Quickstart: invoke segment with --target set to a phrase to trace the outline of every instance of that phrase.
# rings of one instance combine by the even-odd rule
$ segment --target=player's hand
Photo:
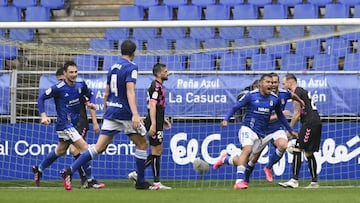
[[[155,135],[156,131],[156,125],[153,125],[153,123],[150,127],[149,131],[148,132],[150,136]]]
[[[98,134],[100,132],[100,128],[97,122],[95,123],[93,123],[93,129],[95,134]]]
[[[42,116],[41,117],[41,124],[47,125],[51,123],[51,120],[48,116],[44,115]]]
[[[167,118],[165,118],[164,121],[164,125],[165,129],[170,129],[171,127],[171,123],[169,119]]]
[[[96,110],[96,105],[92,103],[88,102],[86,102],[85,105],[90,109]]]
[[[284,110],[283,113],[286,118],[290,118],[291,112],[288,110]]]
[[[221,127],[226,127],[228,125],[228,121],[223,120],[220,124]]]
[[[290,132],[287,131],[286,133],[288,138],[295,137],[293,138],[298,138],[298,133],[294,131],[290,133]]]
[[[133,129],[134,129],[136,130],[140,128],[140,123],[142,123],[142,120],[139,115],[133,115],[132,118],[132,125]]]

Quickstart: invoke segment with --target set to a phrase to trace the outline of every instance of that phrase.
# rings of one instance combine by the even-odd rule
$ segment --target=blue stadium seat
[[[325,18],[349,18],[349,7],[347,5],[341,4],[326,4],[325,7]]]
[[[244,3],[244,0],[220,0],[220,2],[218,3],[225,5],[232,6],[239,5]]]
[[[334,1],[332,0],[309,0],[307,1],[311,4],[318,5],[323,5],[330,4]]]
[[[50,12],[49,8],[43,7],[29,7],[26,9],[26,13],[25,20],[28,21],[34,22],[37,21],[50,21]]]
[[[204,41],[204,49],[214,49],[223,48],[227,48],[226,50],[222,50],[221,52],[228,51],[229,47],[229,41],[224,39],[208,39]]]
[[[8,6],[8,0],[0,0],[0,5],[1,7],[6,6]]]
[[[182,55],[161,55],[160,58],[160,63],[165,64],[166,64],[170,72],[171,71],[185,71],[185,65],[186,57],[188,56]]]
[[[344,71],[359,71],[360,69],[360,53],[351,53],[346,55],[344,61]]]
[[[192,4],[196,5],[203,6],[214,4],[216,4],[216,0],[192,0],[192,2],[191,0]]]
[[[122,57],[115,55],[117,56],[113,56],[105,55],[103,61],[103,66],[102,70],[106,70],[106,71],[110,70],[111,66],[115,64],[113,63],[115,63]]]
[[[304,26],[281,26],[279,32],[279,38],[285,39],[289,39],[298,38],[304,37],[305,30]]]
[[[242,5],[238,5],[234,6],[233,12],[233,16],[234,20],[238,20],[253,19],[257,19],[257,10],[255,6],[250,4],[246,4]]]
[[[147,7],[158,5],[159,5],[159,1],[157,0],[134,0],[134,5],[138,6]]]
[[[201,7],[194,5],[183,5],[178,7],[178,14],[177,19],[180,20],[201,20]]]
[[[275,62],[273,56],[269,54],[254,54],[253,56],[252,54],[251,61],[250,70],[255,71],[263,71],[267,70],[271,71],[275,70]]]
[[[50,9],[63,9],[65,8],[65,4],[64,0],[40,0],[40,5],[44,7],[46,7]]]
[[[274,4],[276,5],[265,5],[264,8],[264,14],[263,18],[266,19],[286,19],[287,17],[287,9],[285,6],[278,4]],[[256,39],[263,39],[272,38],[274,35],[274,27],[272,26],[266,26],[261,27],[251,27],[249,32],[249,36]]]
[[[136,55],[134,58],[133,62],[137,64],[138,66],[138,70],[141,71],[152,71],[153,65],[157,63],[157,59],[158,57],[151,55]]]
[[[208,20],[229,20],[230,18],[230,9],[228,6],[224,5],[210,5],[206,6],[206,15],[205,19]]]
[[[186,37],[186,28],[162,28],[161,31],[161,37],[167,39],[174,39],[172,40],[184,38]]]
[[[12,40],[19,41],[23,41],[28,42],[33,41],[34,37],[34,31],[31,29],[11,29],[9,35],[9,39]]]
[[[113,40],[128,39],[129,37],[129,30],[126,28],[108,28],[106,29],[105,30],[105,39],[109,40]]]
[[[360,0],[338,0],[338,4],[339,3],[347,5],[355,5],[360,4]]]
[[[142,21],[144,18],[143,8],[142,7],[134,6],[121,6],[119,9],[119,20],[122,21]]]
[[[172,6],[176,7],[182,5],[186,5],[188,2],[188,0],[163,0],[163,4],[165,5]]]
[[[189,65],[188,69],[191,71],[213,71],[215,68],[215,58],[211,55],[206,54],[202,54],[198,53],[200,54],[194,54],[190,55],[189,60]]]
[[[20,13],[19,8],[12,6],[8,6],[10,7],[0,7],[0,22],[17,22],[21,20],[21,11]]]
[[[239,39],[244,37],[244,27],[223,27],[219,28],[219,38],[231,40],[235,39]]]
[[[150,6],[148,12],[148,20],[172,20],[173,15],[172,12],[172,8],[168,6],[164,5],[161,5],[157,6]]]
[[[353,18],[360,18],[360,5],[355,5],[354,8],[354,14]]]
[[[259,41],[254,39],[248,38],[245,38],[241,39],[235,39],[234,42],[234,52],[237,52],[244,56],[249,57],[255,54],[259,53]]]
[[[338,57],[334,55],[322,54],[317,54],[316,56],[315,54],[313,61],[312,70],[319,71],[335,71],[339,70],[339,68]]]
[[[6,34],[6,30],[4,29],[0,29],[0,38],[5,38]]]
[[[164,51],[171,50],[171,41],[170,41],[166,39],[150,39],[148,40],[147,41],[147,50],[162,50]]]
[[[341,38],[328,38],[330,39],[326,39],[326,53],[331,54],[338,56],[344,56],[348,54],[350,49],[350,42],[348,45],[348,43],[345,39]]]
[[[270,54],[276,57],[281,57],[286,54],[289,54],[290,52],[290,43],[286,43],[276,44],[276,41],[271,40],[267,40],[268,44],[271,44],[265,47],[265,52],[268,54]],[[274,45],[271,45],[272,44]]]
[[[4,68],[4,58],[0,57],[0,70],[3,70]]]
[[[307,68],[306,58],[301,54],[285,54],[281,59],[281,71],[297,71],[306,70]]]
[[[304,1],[302,0],[278,0],[278,3],[284,5],[291,5],[300,4]]]
[[[294,19],[303,19],[318,18],[318,7],[314,5],[310,4],[298,4],[294,6]]]
[[[215,28],[205,27],[194,27],[190,28],[190,38],[197,39],[204,39],[202,40],[208,39],[215,38]]]
[[[18,50],[17,47],[8,45],[1,45],[0,43],[0,55],[2,58],[9,59],[14,59],[16,58],[18,54]]]
[[[98,69],[98,57],[93,55],[75,55],[74,58],[74,62],[77,64],[79,72],[80,71],[97,71]]]
[[[266,4],[271,4],[272,2],[272,0],[251,0],[247,2],[250,4],[261,6],[268,5]]]
[[[244,71],[245,69],[245,57],[243,56],[238,52],[234,52],[232,53],[223,53],[219,55],[220,57],[220,70],[223,71]]]
[[[186,51],[193,50],[193,51],[201,49],[200,48],[200,42],[198,40],[194,39],[177,39],[175,45],[175,49],[177,52],[182,51]]]
[[[24,9],[28,7],[32,7],[37,5],[37,0],[14,0],[12,1],[13,6]]]
[[[146,39],[150,39],[157,38],[157,34],[158,30],[157,28],[133,28],[133,31],[132,38],[137,39],[141,39],[145,40]]]
[[[114,50],[114,41],[105,39],[90,39],[89,44],[89,48],[90,50],[99,51],[103,52],[106,51],[110,52]]]
[[[320,41],[318,40],[307,40],[305,41],[300,41],[296,42],[296,54],[301,54],[305,56],[309,56],[310,57],[320,53]]]

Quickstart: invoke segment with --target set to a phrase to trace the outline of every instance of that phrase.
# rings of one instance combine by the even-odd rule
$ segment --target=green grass
[[[91,189],[83,190],[75,188],[71,191],[66,191],[63,189],[60,181],[42,181],[42,187],[37,188],[33,186],[31,181],[0,181],[0,202],[9,202],[16,203],[20,202],[33,203],[39,203],[44,202],[48,203],[63,202],[110,203],[114,202],[121,203],[139,203],[143,202],[150,203],[210,203],[214,202],[218,203],[247,202],[259,202],[263,203],[268,202],[285,203],[310,202],[321,203],[344,202],[349,203],[360,202],[360,190],[358,181],[352,182],[357,186],[345,186],[345,183],[348,185],[350,181],[344,183],[337,181],[318,189],[306,189],[302,188],[294,189],[287,189],[277,186],[277,182],[267,184],[263,181],[254,181],[247,190],[236,191],[232,189],[232,181],[223,182],[196,181],[172,182],[173,184],[166,182],[169,186],[173,186],[173,190],[145,191],[135,190],[128,181],[122,181],[106,180],[107,187],[100,190]],[[78,182],[74,182],[74,186],[79,185]],[[307,184],[304,182],[300,182],[302,186]],[[335,185],[344,185],[339,187]]]

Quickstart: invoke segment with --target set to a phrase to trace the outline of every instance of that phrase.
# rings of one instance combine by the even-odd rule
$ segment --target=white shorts
[[[142,126],[142,123],[140,129],[135,130],[132,126],[132,121],[130,120],[112,120],[104,119],[101,129],[100,135],[101,134],[106,135],[113,136],[118,133],[123,132],[128,135],[133,134],[139,134],[143,136],[146,135],[146,130],[143,124]]]
[[[252,130],[249,127],[245,126],[241,126],[241,127],[238,133],[239,140],[242,146],[251,145],[251,146],[254,145],[255,141],[256,143],[259,139],[258,135]]]
[[[256,141],[253,146],[253,153],[255,154],[261,151],[268,145],[271,140],[275,140],[274,141],[280,138],[283,138],[287,140],[286,132],[283,130],[278,130],[268,135],[263,138]]]
[[[58,136],[59,140],[61,140],[69,143],[70,144],[77,141],[78,140],[82,138],[82,137],[79,133],[74,127],[69,127],[71,128],[68,128],[62,131],[57,131]]]

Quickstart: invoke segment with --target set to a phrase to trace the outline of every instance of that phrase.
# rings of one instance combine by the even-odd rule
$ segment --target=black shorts
[[[159,120],[157,122],[157,127],[155,135],[149,135],[149,142],[150,146],[157,146],[163,143],[163,134],[164,136],[163,125],[164,123]],[[148,133],[151,125],[151,121],[149,117],[146,117],[144,121],[145,127]]]
[[[89,129],[89,128],[84,126],[78,125],[76,129],[83,138],[85,141],[85,138]]]
[[[315,152],[319,151],[320,144],[322,131],[322,125],[321,123],[315,124],[308,123],[302,125],[300,131],[298,135],[299,137],[297,140],[296,147],[304,150],[308,152]]]

